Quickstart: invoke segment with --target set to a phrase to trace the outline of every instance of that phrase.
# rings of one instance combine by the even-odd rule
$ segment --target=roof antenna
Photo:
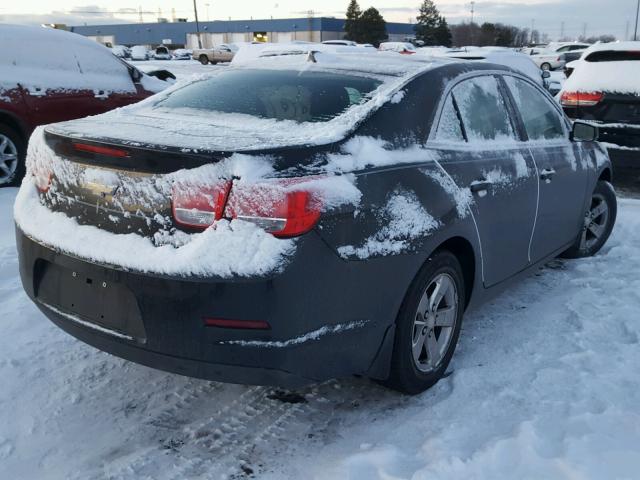
[[[317,63],[317,59],[315,58],[315,54],[319,52],[311,50],[308,53],[307,60],[307,62],[316,63]]]

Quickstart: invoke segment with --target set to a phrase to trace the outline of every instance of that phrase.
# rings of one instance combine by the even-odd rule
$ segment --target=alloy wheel
[[[424,291],[417,309],[413,326],[412,346],[413,358],[416,368],[422,372],[430,372],[438,368],[446,355],[452,339],[457,319],[458,297],[456,285],[452,277],[445,273],[441,273],[432,280]]]
[[[603,195],[595,193],[592,198],[590,208],[585,216],[580,245],[581,250],[588,250],[598,243],[602,237],[606,233],[609,216],[609,207]]]
[[[10,138],[0,132],[0,185],[7,183],[13,178],[18,166],[18,151],[16,146]]]

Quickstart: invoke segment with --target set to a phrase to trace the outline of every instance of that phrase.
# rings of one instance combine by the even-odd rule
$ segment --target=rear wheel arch
[[[612,173],[610,169],[609,168],[605,168],[600,174],[598,181],[605,181],[611,183],[612,181]]]
[[[21,121],[13,115],[6,112],[0,110],[0,125],[4,125],[10,128],[20,135],[25,144],[26,144],[28,140],[28,136],[25,128]]]
[[[434,251],[434,253],[440,250],[446,250],[452,253],[458,260],[461,264],[464,278],[465,288],[465,307],[468,306],[472,295],[475,282],[476,268],[476,255],[472,244],[466,239],[460,236],[456,236],[448,239],[439,245]]]

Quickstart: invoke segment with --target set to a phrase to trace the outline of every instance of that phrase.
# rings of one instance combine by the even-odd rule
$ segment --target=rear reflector
[[[217,220],[221,219],[230,189],[231,181],[221,180],[220,182],[211,186],[196,186],[185,184],[178,184],[174,185],[172,195],[172,210],[175,221],[180,225],[187,227],[204,229],[210,226]]]
[[[73,144],[75,150],[85,152],[94,153],[107,156],[122,158],[128,157],[130,155],[127,150],[109,147],[89,144],[77,143]]]
[[[577,107],[582,106],[594,106],[598,104],[604,97],[604,93],[600,92],[587,93],[579,92],[563,92],[560,101],[563,106],[573,106]]]
[[[241,329],[270,330],[270,326],[268,322],[264,321],[238,320],[221,319],[211,318],[203,318],[205,326],[222,328]]]

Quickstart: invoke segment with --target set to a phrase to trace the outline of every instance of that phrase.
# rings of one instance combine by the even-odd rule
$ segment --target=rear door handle
[[[44,88],[37,86],[30,86],[26,89],[29,94],[29,95],[34,96],[40,97],[46,95],[46,91]]]
[[[109,96],[109,92],[102,90],[94,90],[94,97],[100,99],[107,99]]]
[[[540,179],[545,181],[550,182],[552,178],[556,173],[557,172],[553,169],[548,169],[546,168],[540,172]]]
[[[473,181],[470,185],[470,189],[473,193],[477,193],[481,196],[485,195],[490,187],[492,186],[493,182],[484,179]]]

